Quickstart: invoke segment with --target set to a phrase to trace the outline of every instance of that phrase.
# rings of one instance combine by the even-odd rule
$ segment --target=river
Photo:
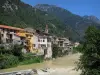
[[[80,54],[72,54],[70,55],[69,55],[55,59],[56,60],[44,61],[46,62],[36,64],[24,65],[13,68],[0,70],[0,74],[2,72],[8,72],[21,70],[30,69],[38,69],[49,68],[55,71],[49,75],[79,75],[80,72],[75,71],[74,69],[76,66],[75,62],[78,61]]]

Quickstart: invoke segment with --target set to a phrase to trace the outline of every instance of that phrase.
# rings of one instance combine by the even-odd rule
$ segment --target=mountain
[[[47,24],[49,28],[49,32],[53,35],[55,35],[61,37],[61,36],[64,37],[69,37],[73,40],[78,40],[79,38],[79,36],[77,32],[72,29],[72,28],[67,25],[66,25],[59,19],[54,15],[48,13],[44,11],[42,11],[33,7],[28,4],[25,3],[20,0],[0,0],[0,24],[2,24],[12,26],[20,27],[22,28],[29,27],[41,30],[43,31],[45,28],[46,24]]]
[[[90,16],[86,15],[82,17],[89,20],[90,20],[99,24],[100,24],[100,19],[99,19],[96,17],[92,15]]]
[[[85,30],[89,27],[88,26],[94,25],[92,26],[100,27],[100,24],[99,24],[96,22],[90,19],[85,18],[81,16],[74,14],[71,12],[65,9],[54,5],[42,4],[38,4],[35,6],[34,7],[42,11],[44,11],[50,14],[54,15],[59,19],[66,25],[70,27],[77,32],[78,32],[81,37],[85,36],[84,35]]]

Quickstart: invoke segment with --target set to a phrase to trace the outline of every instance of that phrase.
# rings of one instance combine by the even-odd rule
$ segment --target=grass
[[[41,57],[35,56],[35,57],[28,59],[30,60],[26,59],[28,60],[24,60],[18,64],[23,65],[24,65],[36,63],[40,63],[43,62],[43,58]]]

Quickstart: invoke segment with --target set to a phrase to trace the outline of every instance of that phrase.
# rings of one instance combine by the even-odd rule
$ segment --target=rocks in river
[[[18,75],[34,75],[34,73],[32,69],[28,70],[21,71],[15,74]]]
[[[0,74],[1,75],[47,75],[53,72],[54,72],[54,70],[49,68],[44,68],[42,69],[35,69],[23,70],[18,71],[14,72],[4,73]]]
[[[17,72],[16,75],[24,75],[20,72]]]
[[[36,69],[32,69],[32,71],[35,73],[33,74],[37,74],[37,70]]]
[[[36,74],[36,70],[34,69],[35,70],[30,69],[28,70],[23,70],[14,72],[4,73],[0,74],[1,75],[32,75]]]
[[[48,75],[55,71],[54,69],[48,68],[44,68],[42,69],[38,69],[37,72],[38,75]]]

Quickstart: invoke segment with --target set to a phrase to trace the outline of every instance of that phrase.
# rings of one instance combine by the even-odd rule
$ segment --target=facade
[[[0,44],[15,44],[24,45],[27,52],[33,52],[33,39],[34,33],[32,33],[28,32],[24,29],[13,27],[10,26],[0,25]]]
[[[0,44],[11,44],[9,43],[16,44],[18,41],[18,43],[22,43],[19,41],[21,40],[20,37],[19,37],[15,34],[20,31],[23,31],[23,29],[9,26],[1,25],[0,26]]]
[[[38,30],[36,30],[36,33],[34,35],[34,41],[33,39],[34,45],[34,49],[37,50],[39,55],[44,55],[45,58],[52,58],[52,42],[51,42],[48,34],[40,31]]]
[[[42,55],[44,55],[45,58],[51,58],[52,56],[52,43],[49,36],[48,31],[48,27],[46,24],[46,28],[45,32],[42,32],[38,30],[35,30],[31,28],[27,28],[23,29],[9,26],[1,25],[0,26],[0,44],[15,44],[24,45],[24,49],[22,50],[24,53],[29,52],[36,53]]]
[[[1,25],[0,26],[0,44],[14,44],[12,45],[17,44],[25,46],[23,47],[25,48],[21,51],[25,53],[28,52],[30,52],[35,53],[40,55],[44,55],[45,58],[52,58],[52,42],[49,34],[48,33],[48,28],[47,24],[46,27],[45,32],[42,32],[38,30],[35,30],[31,28],[27,28],[23,29],[9,26]]]
[[[63,53],[65,51],[71,52],[73,48],[73,46],[71,42],[68,38],[62,38],[56,37],[52,37],[53,44],[57,44],[59,47],[63,49]]]
[[[34,33],[31,33],[25,31],[25,30],[22,32],[18,32],[17,35],[18,36],[20,37],[22,42],[23,42],[23,46],[24,45],[26,50],[28,51],[26,52],[32,52],[33,53],[34,52],[34,48],[33,44],[35,43],[33,43],[34,37]]]

